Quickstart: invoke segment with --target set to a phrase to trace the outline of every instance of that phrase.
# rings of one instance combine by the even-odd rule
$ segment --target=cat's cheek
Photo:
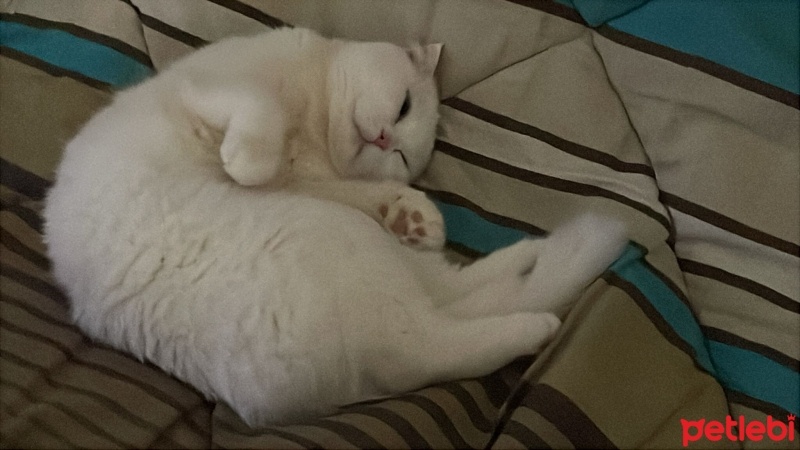
[[[330,161],[336,173],[345,178],[349,178],[357,175],[352,166],[356,163],[365,149],[362,141],[358,135],[357,131],[352,123],[344,123],[336,127],[330,131],[328,141],[328,148]]]
[[[411,170],[399,155],[396,154],[391,156],[391,160],[387,164],[388,170],[384,175],[385,178],[392,179],[407,184],[415,177]]]

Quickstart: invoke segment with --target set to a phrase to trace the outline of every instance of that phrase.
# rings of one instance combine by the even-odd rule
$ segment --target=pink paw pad
[[[423,192],[407,187],[399,191],[396,197],[378,205],[378,212],[381,218],[380,222],[386,230],[397,237],[402,244],[419,249],[436,250],[440,249],[444,246],[445,240],[444,219],[436,206]]]
[[[400,239],[402,243],[412,246],[419,246],[425,238],[431,234],[425,227],[431,223],[426,223],[424,214],[416,209],[409,212],[406,208],[401,207],[393,213],[393,219],[386,220],[390,210],[389,205],[380,204],[378,211],[384,221],[386,228]],[[426,242],[425,247],[436,247]]]

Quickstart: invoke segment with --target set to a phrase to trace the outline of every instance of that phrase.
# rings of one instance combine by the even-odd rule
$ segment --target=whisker
[[[397,149],[393,151],[396,152],[398,152],[400,154],[403,161],[403,162],[408,169],[409,167],[409,165],[407,160],[402,150],[398,149]]]

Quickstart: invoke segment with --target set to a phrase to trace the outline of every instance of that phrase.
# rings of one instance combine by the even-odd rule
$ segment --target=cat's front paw
[[[285,170],[285,163],[280,152],[266,146],[254,136],[236,135],[229,133],[223,141],[220,151],[224,170],[239,184],[245,186],[263,185],[279,176],[281,172]]]
[[[414,248],[428,250],[436,250],[444,247],[445,239],[444,220],[437,207],[421,192],[411,188],[405,188],[399,192],[398,196],[394,201],[380,205],[379,212],[382,218],[382,224],[386,230],[397,236],[401,243]]]

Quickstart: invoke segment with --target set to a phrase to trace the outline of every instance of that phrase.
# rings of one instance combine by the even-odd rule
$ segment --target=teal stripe
[[[717,372],[717,376],[721,383],[728,388],[777,405],[789,412],[800,416],[800,374],[793,370],[760,354],[751,351],[709,339],[708,344]]]
[[[612,265],[610,269],[623,279],[635,285],[637,289],[641,292],[675,332],[682,339],[692,347],[695,353],[698,363],[710,373],[714,373],[714,367],[705,344],[705,338],[692,312],[682,300],[666,285],[662,279],[655,275],[644,261],[642,251],[630,244],[623,257]]]
[[[37,28],[14,22],[0,21],[0,44],[31,56],[57,67],[81,74],[116,87],[123,87],[131,85],[151,75],[153,70],[130,57],[106,46],[72,35],[62,30]]]
[[[800,93],[800,3],[796,0],[705,0],[701,1],[677,0],[651,0],[631,13],[612,20],[608,24],[614,28],[686,53],[699,56],[791,92]]]
[[[597,26],[607,22],[617,17],[627,13],[648,1],[649,0],[556,0],[557,2],[578,10],[585,21],[592,26]]]
[[[480,253],[485,254],[510,245],[524,238],[529,237],[527,233],[511,228],[490,223],[469,209],[439,201],[433,199],[445,218],[445,229],[448,240],[465,246]]]
[[[800,414],[800,386],[800,374],[756,352],[706,339],[693,313],[675,293],[656,275],[645,261],[642,250],[630,244],[623,254],[610,268],[615,274],[634,285],[647,299],[679,337],[694,349],[696,361],[725,387],[779,406],[793,413]],[[444,216],[447,235],[449,240],[484,254],[503,248],[529,236],[524,232],[490,222],[466,208],[438,201],[437,205]]]
[[[616,29],[685,53],[701,57],[796,94],[800,93],[800,3],[796,0],[651,0],[644,2],[636,0],[557,0],[558,2],[574,8],[592,25],[598,25],[604,22]]]

